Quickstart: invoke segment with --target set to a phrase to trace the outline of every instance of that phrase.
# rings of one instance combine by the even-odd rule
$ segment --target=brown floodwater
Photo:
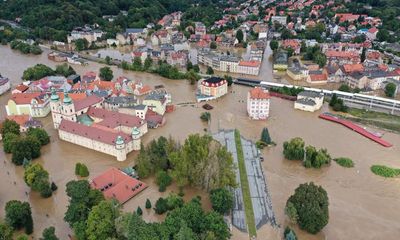
[[[311,181],[323,186],[328,192],[330,204],[329,208],[330,218],[329,223],[318,235],[311,235],[295,228],[299,239],[397,239],[400,232],[400,179],[386,179],[373,175],[369,169],[372,164],[383,164],[400,168],[400,136],[390,133],[385,133],[384,138],[395,145],[391,148],[385,148],[339,125],[319,119],[317,113],[308,113],[292,109],[294,103],[273,97],[271,104],[271,118],[267,121],[250,121],[246,114],[246,96],[248,88],[240,86],[233,86],[228,95],[216,101],[210,102],[215,108],[211,111],[211,121],[210,125],[201,122],[199,115],[204,111],[198,103],[178,107],[174,112],[167,114],[167,124],[161,128],[150,130],[143,139],[144,144],[160,136],[169,136],[182,141],[190,134],[223,129],[238,128],[245,137],[254,140],[258,139],[263,127],[268,127],[273,140],[277,143],[276,147],[263,150],[264,159],[263,166],[272,199],[273,207],[278,223],[283,227],[277,230],[265,224],[258,232],[260,239],[281,239],[282,230],[288,223],[284,213],[284,206],[287,199],[299,184]],[[35,226],[34,238],[39,237],[43,229],[51,225],[55,226],[60,239],[67,239],[67,235],[72,233],[69,227],[63,220],[68,202],[65,192],[65,183],[76,178],[74,174],[75,163],[82,162],[88,165],[92,177],[111,167],[125,167],[133,164],[136,154],[131,152],[125,162],[119,163],[113,157],[58,140],[56,131],[52,127],[51,118],[42,119],[46,129],[52,137],[50,144],[42,148],[42,156],[35,161],[42,163],[49,172],[52,180],[58,185],[59,189],[50,199],[43,199],[35,193],[30,192],[23,180],[23,167],[16,167],[11,163],[10,156],[0,150],[0,163],[3,169],[0,173],[0,217],[4,217],[4,206],[7,201],[17,199],[31,202]],[[282,154],[282,142],[296,136],[302,137],[309,144],[321,148],[327,148],[332,157],[350,157],[355,161],[355,167],[351,169],[342,168],[333,162],[330,166],[317,170],[304,168],[301,163],[284,160]],[[40,56],[27,56],[11,50],[7,47],[0,45],[0,73],[10,78],[15,86],[20,82],[23,70],[37,63],[43,63],[53,67],[57,64],[46,59],[47,50]],[[195,102],[194,87],[186,81],[164,79],[158,76],[142,73],[127,72],[113,67],[114,76],[124,75],[129,78],[142,80],[146,84],[154,85],[163,84],[172,95],[173,103]],[[163,218],[143,208],[147,197],[154,203],[161,196],[166,196],[169,191],[177,192],[176,186],[170,187],[166,193],[159,193],[153,178],[143,180],[150,185],[147,189],[124,205],[124,211],[135,211],[138,205],[144,210],[144,218],[149,221],[157,221]],[[210,204],[206,193],[196,189],[185,189],[185,200],[197,195],[202,197],[205,208],[210,210]],[[87,67],[73,66],[80,75],[89,70],[97,71],[102,66],[96,63],[90,63]],[[8,101],[9,94],[0,97],[0,120],[5,117],[4,104]],[[232,239],[248,239],[247,235],[234,229]]]

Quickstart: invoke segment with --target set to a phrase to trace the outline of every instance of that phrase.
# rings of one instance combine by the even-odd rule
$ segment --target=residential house
[[[153,92],[153,93],[147,95],[143,101],[142,104],[147,106],[149,110],[151,110],[162,116],[165,114],[167,103],[166,95]]]
[[[323,103],[324,97],[323,93],[319,93],[310,91],[303,91],[298,94],[297,99],[294,104],[294,108],[297,109],[305,111],[314,112],[318,110],[322,107]]]
[[[328,82],[328,78],[326,73],[320,70],[316,71],[309,71],[309,74],[306,81],[311,84],[326,84]]]

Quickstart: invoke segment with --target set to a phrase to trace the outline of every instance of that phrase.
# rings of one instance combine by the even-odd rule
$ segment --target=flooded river
[[[172,113],[167,114],[167,124],[161,128],[149,131],[142,141],[146,143],[159,136],[171,136],[176,139],[182,140],[192,133],[200,133],[211,130],[238,128],[245,137],[254,140],[258,139],[263,127],[268,127],[273,140],[277,143],[276,147],[264,150],[264,159],[263,166],[272,198],[272,202],[277,221],[283,227],[288,223],[283,211],[286,200],[300,183],[313,181],[327,189],[330,202],[329,208],[330,214],[329,224],[318,235],[311,235],[295,228],[299,239],[397,239],[400,232],[400,179],[386,179],[373,175],[368,168],[373,164],[383,164],[400,168],[400,136],[387,132],[384,138],[395,145],[391,148],[385,148],[339,125],[319,119],[317,113],[308,113],[294,110],[292,102],[273,98],[271,104],[271,118],[267,121],[250,121],[246,114],[246,95],[249,88],[233,85],[228,96],[210,103],[215,107],[211,112],[211,126],[202,123],[199,117],[203,110],[200,103],[179,107]],[[56,131],[52,128],[51,119],[48,117],[42,120],[51,137],[51,143],[42,149],[42,156],[37,160],[49,171],[51,178],[59,187],[54,196],[48,199],[43,199],[35,193],[31,193],[23,180],[23,167],[16,167],[11,163],[10,156],[0,151],[1,178],[0,187],[0,217],[4,217],[4,206],[11,198],[31,202],[35,226],[34,236],[38,239],[43,229],[51,225],[55,226],[60,239],[67,239],[67,235],[72,233],[69,227],[63,220],[68,202],[65,192],[65,184],[74,178],[74,167],[76,162],[82,162],[88,165],[92,177],[112,166],[123,167],[131,165],[134,161],[136,153],[130,153],[126,162],[118,163],[113,157],[58,140]],[[308,144],[327,148],[332,157],[350,157],[355,161],[355,167],[351,169],[342,168],[333,162],[330,166],[319,170],[305,169],[300,163],[284,160],[282,154],[282,142],[296,136],[302,137]],[[37,63],[43,63],[53,67],[57,64],[46,59],[47,50],[40,56],[26,56],[10,50],[7,46],[0,46],[0,73],[10,78],[15,86],[20,82],[23,70]],[[147,84],[154,85],[164,84],[167,90],[171,92],[174,103],[195,102],[194,87],[184,80],[167,80],[151,74],[128,72],[112,67],[115,76],[123,75],[133,79],[139,79]],[[152,222],[160,219],[153,211],[147,212],[143,206],[147,197],[154,203],[161,196],[154,183],[154,179],[144,180],[150,187],[123,206],[125,211],[134,211],[139,204],[144,210],[144,218]],[[282,229],[275,230],[265,225],[259,232],[260,239],[281,239]],[[192,189],[186,191],[185,198],[189,199],[196,195],[201,195],[206,209],[211,208],[205,192]],[[97,71],[102,66],[91,62],[87,67],[73,66],[80,75],[89,70]],[[0,97],[0,120],[5,117],[4,104],[8,101],[9,94]],[[232,239],[248,239],[247,235],[234,229]],[[169,190],[178,191],[173,185]]]

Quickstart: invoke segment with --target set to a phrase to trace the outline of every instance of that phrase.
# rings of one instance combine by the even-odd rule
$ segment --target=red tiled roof
[[[373,34],[379,31],[378,30],[376,27],[372,27],[374,28],[370,28],[368,31],[368,32]]]
[[[30,118],[30,116],[25,114],[23,115],[13,115],[7,116],[7,119],[15,121],[18,125],[23,126]]]
[[[133,197],[148,187],[146,184],[134,178],[129,176],[116,168],[110,168],[110,169],[98,176],[94,178],[91,182],[91,187],[98,190],[102,191],[105,198],[112,199],[116,199],[122,204],[126,202]]]
[[[345,72],[347,73],[356,72],[360,72],[364,71],[364,66],[361,64],[344,64],[343,67]]]
[[[357,52],[351,51],[341,51],[329,50],[327,51],[326,51],[325,55],[328,57],[346,58],[355,58],[359,57],[359,54]]]
[[[23,84],[19,84],[15,89],[21,92],[24,92],[29,89],[29,87]]]
[[[17,104],[30,104],[32,99],[37,97],[41,95],[43,93],[14,93],[13,95],[12,93],[10,100],[12,100]]]
[[[117,137],[120,136],[126,141],[124,142],[129,142],[133,139],[128,135],[122,132],[113,132],[100,128],[88,126],[76,122],[70,121],[63,119],[60,124],[59,129],[63,131],[67,132],[87,138],[100,142],[105,143],[110,145],[114,145]]]
[[[310,80],[313,82],[323,81],[327,81],[327,75],[323,73],[321,74],[310,74],[309,77],[310,75]]]
[[[139,127],[143,125],[144,123],[142,119],[136,116],[131,115],[117,112],[113,111],[109,111],[101,108],[98,108],[90,107],[87,113],[89,116],[100,119],[103,119],[103,121],[96,123],[99,125],[108,127],[113,129],[119,126],[126,126],[131,128],[135,127]]]
[[[239,66],[254,67],[258,67],[262,64],[261,63],[260,61],[240,61],[239,64]]]
[[[91,106],[95,104],[99,103],[103,101],[103,99],[95,95],[92,95],[88,97],[81,100],[77,101],[74,102],[75,111],[78,111]]]
[[[270,97],[270,95],[268,91],[267,90],[263,90],[262,88],[257,87],[255,88],[254,88],[249,91],[250,93],[250,98],[253,99],[269,99]]]

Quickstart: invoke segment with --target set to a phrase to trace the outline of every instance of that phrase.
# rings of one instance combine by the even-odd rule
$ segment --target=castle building
[[[146,121],[138,117],[114,111],[110,111],[103,108],[103,99],[94,95],[88,97],[82,100],[74,101],[69,97],[67,92],[64,92],[64,97],[62,102],[53,89],[50,102],[54,126],[58,130],[60,139],[69,142],[97,151],[114,156],[120,161],[124,161],[129,152],[140,150],[141,144],[141,138],[148,130]]]

